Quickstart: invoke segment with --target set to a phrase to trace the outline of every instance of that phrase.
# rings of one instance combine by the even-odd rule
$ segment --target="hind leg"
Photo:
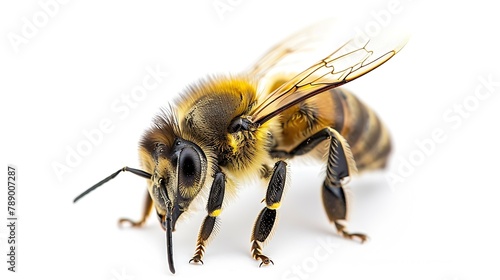
[[[347,207],[347,203],[343,188],[341,185],[328,185],[325,180],[322,189],[322,194],[323,204],[327,215],[330,221],[336,226],[337,232],[345,238],[350,239],[358,238],[362,243],[368,238],[365,234],[359,233],[349,233],[346,229]]]
[[[329,219],[335,226],[339,234],[346,238],[351,239],[358,238],[362,243],[367,239],[366,235],[359,233],[349,233],[346,228],[347,211],[347,200],[344,192],[342,179],[353,175],[356,171],[356,166],[349,146],[346,141],[337,131],[329,127],[318,132],[301,143],[290,152],[278,151],[272,151],[272,156],[280,158],[289,158],[306,154],[311,151],[320,143],[326,140],[329,141],[329,145],[326,175],[322,188],[322,197],[324,208]]]

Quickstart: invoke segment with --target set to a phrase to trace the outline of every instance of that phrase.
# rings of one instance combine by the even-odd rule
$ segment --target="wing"
[[[254,123],[261,124],[274,117],[292,106],[316,95],[349,82],[375,69],[393,57],[405,44],[407,39],[398,40],[398,42],[391,47],[387,47],[384,40],[379,37],[375,38],[363,38],[359,37],[350,40],[343,44],[330,54],[280,86],[272,92],[262,97],[259,103],[252,111],[250,115]],[[268,72],[280,62],[286,58],[286,55],[304,50],[304,48],[291,48],[286,42],[272,49],[270,52],[263,57],[262,63],[258,63],[251,73],[263,75]],[[297,41],[293,40],[292,45],[297,42],[306,45],[301,38]],[[381,48],[379,43],[383,43]]]
[[[329,19],[317,23],[295,33],[289,36],[273,47],[269,50],[251,67],[245,72],[257,80],[259,80],[269,72],[274,69],[278,68],[284,64],[287,66],[292,65],[296,66],[297,62],[301,60],[303,55],[306,55],[311,53],[319,47],[318,45],[322,40],[325,33],[332,33],[331,28],[336,26],[333,19]]]

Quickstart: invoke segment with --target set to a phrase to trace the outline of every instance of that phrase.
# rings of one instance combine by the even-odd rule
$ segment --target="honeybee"
[[[251,256],[262,265],[275,264],[261,249],[274,229],[283,194],[289,181],[288,170],[289,159],[309,154],[326,164],[326,175],[321,188],[322,200],[327,216],[342,237],[366,241],[366,234],[349,232],[346,227],[347,203],[344,187],[355,172],[382,168],[386,165],[391,148],[391,142],[387,129],[374,112],[352,93],[338,87],[358,78],[378,67],[394,56],[405,44],[406,40],[379,52],[372,48],[373,43],[371,38],[355,38],[335,47],[329,54],[301,72],[288,74],[274,71],[286,59],[305,52],[310,46],[313,26],[293,35],[271,49],[252,66],[242,73],[234,76],[222,75],[207,78],[190,85],[177,100],[165,108],[154,118],[152,126],[143,134],[139,147],[141,169],[123,167],[75,198],[74,202],[126,170],[147,180],[147,194],[141,220],[119,219],[120,224],[127,223],[134,227],[142,227],[154,207],[161,225],[166,233],[167,259],[170,271],[174,274],[172,232],[179,217],[189,210],[194,199],[201,199],[206,205],[207,214],[203,221],[199,232],[193,257],[189,262],[202,264],[207,243],[214,235],[227,196],[247,179],[260,178],[268,182],[264,200],[265,205],[257,216],[251,235]]]

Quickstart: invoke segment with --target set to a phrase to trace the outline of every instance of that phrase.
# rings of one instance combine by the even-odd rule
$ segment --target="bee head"
[[[172,232],[178,219],[188,208],[190,204],[203,187],[207,171],[207,160],[205,155],[198,145],[186,140],[180,138],[176,138],[168,144],[162,143],[156,143],[152,154],[154,162],[154,171],[151,178],[152,182],[149,190],[159,215],[161,224],[166,232],[167,258],[171,272],[175,273],[173,261],[173,255]]]
[[[156,206],[172,217],[172,221],[174,229],[177,220],[188,208],[190,204],[199,193],[204,184],[207,171],[207,160],[205,155],[199,146],[189,141],[180,138],[176,138],[170,147],[161,143],[157,143],[153,155],[155,166],[152,181],[151,196],[155,202]]]

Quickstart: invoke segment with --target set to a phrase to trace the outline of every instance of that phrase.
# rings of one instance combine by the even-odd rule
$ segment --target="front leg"
[[[131,227],[139,228],[144,226],[148,217],[149,217],[153,207],[153,202],[149,193],[150,192],[146,192],[146,194],[143,212],[141,220],[135,221],[127,218],[123,218],[119,219],[119,226],[121,226],[126,223],[130,224]]]
[[[206,209],[208,214],[204,220],[200,229],[199,236],[198,234],[197,244],[193,258],[188,262],[200,263],[204,264],[202,260],[207,242],[212,235],[214,229],[217,222],[218,217],[221,211],[224,196],[225,186],[225,175],[219,170],[214,176],[214,180],[212,184],[208,200]]]
[[[272,231],[272,230],[277,218],[277,209],[280,207],[281,199],[284,189],[286,181],[286,162],[282,161],[278,161],[275,165],[267,190],[266,196],[265,198],[266,206],[260,213],[255,223],[252,234],[251,243],[251,251],[252,257],[256,260],[260,260],[261,262],[260,266],[265,265],[274,264],[273,261],[262,253],[262,243],[266,241]]]

